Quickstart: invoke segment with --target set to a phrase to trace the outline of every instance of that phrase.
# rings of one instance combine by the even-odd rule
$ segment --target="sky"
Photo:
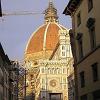
[[[28,15],[24,15],[8,16],[4,16],[1,18],[0,19],[0,41],[3,47],[5,52],[11,60],[20,60],[24,59],[24,54],[25,48],[29,39],[31,35],[38,27],[44,23],[44,16],[45,15],[41,14],[48,6],[48,4],[49,0],[1,0],[3,13],[7,13],[18,12],[18,13],[26,11],[35,13],[39,13],[38,14]],[[68,3],[70,1],[68,0],[52,0],[56,9],[58,10],[59,22],[61,24],[67,28],[70,29],[71,27],[71,20],[70,16],[64,16],[66,15],[62,14],[64,10],[64,9]]]

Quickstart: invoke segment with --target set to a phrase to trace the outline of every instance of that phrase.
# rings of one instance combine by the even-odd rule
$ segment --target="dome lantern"
[[[46,23],[51,22],[58,22],[58,19],[57,10],[54,6],[52,1],[49,1],[49,5],[47,9],[46,9],[44,13],[45,13],[45,21]]]

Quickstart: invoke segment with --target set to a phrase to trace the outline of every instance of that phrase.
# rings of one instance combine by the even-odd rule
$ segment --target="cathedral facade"
[[[41,26],[33,33],[28,42],[26,47],[25,54],[25,60],[26,64],[25,65],[27,70],[26,83],[26,100],[64,100],[68,100],[68,83],[67,78],[69,74],[73,71],[73,67],[68,66],[68,62],[72,59],[71,49],[70,42],[69,33],[68,29],[61,25],[58,21],[57,11],[54,7],[52,2],[49,2],[49,6],[45,11],[45,23]]]

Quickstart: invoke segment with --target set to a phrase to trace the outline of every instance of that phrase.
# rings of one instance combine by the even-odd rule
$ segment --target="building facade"
[[[45,11],[45,23],[36,30],[32,35],[27,44],[25,52],[25,59],[27,72],[28,72],[26,80],[26,99],[29,100],[68,100],[68,83],[67,78],[69,72],[70,74],[70,70],[68,66],[68,62],[71,58],[72,59],[71,49],[69,35],[69,31],[65,27],[60,24],[59,23],[58,18],[57,11],[54,6],[52,2],[49,2],[49,6],[48,7]]]
[[[68,62],[67,66],[68,66],[69,71],[68,72],[68,76],[67,74],[68,78],[67,76],[68,86],[68,100],[75,100],[75,86],[74,73],[74,66],[73,68],[74,61],[72,57]]]
[[[38,75],[37,75],[35,88],[36,92],[36,98],[34,99],[39,100],[37,99],[42,100],[68,100],[68,80],[67,82],[68,72],[70,75],[71,69],[69,65],[68,67],[68,63],[71,58],[72,58],[70,44],[69,40],[69,36],[67,32],[65,31],[59,31],[59,39],[61,39],[59,43],[57,45],[50,58],[45,60],[39,60],[39,66],[38,66],[40,71],[38,71]],[[65,52],[65,54],[64,56],[62,52]],[[72,65],[71,67],[73,68]]]
[[[63,13],[66,15],[70,15],[72,19],[72,30],[70,30],[70,34],[72,49],[73,54],[74,58],[74,68],[75,76],[76,94],[76,100],[100,100],[100,63],[100,27],[99,29],[100,23],[100,16],[99,12],[100,6],[100,1],[98,0],[70,0],[68,4]]]
[[[21,65],[19,67],[19,71],[18,84],[18,100],[23,100],[25,96],[25,92],[27,91],[25,91],[26,87],[25,88],[26,84],[25,86],[26,81],[25,77],[26,75],[25,70],[22,66],[22,64],[18,64]]]
[[[1,96],[1,100],[9,100],[9,73],[10,61],[7,56],[6,54],[5,56],[5,53],[2,47],[1,42],[0,45],[0,63],[1,71],[2,73],[0,77],[1,78],[0,82],[1,80],[1,90],[0,88]]]
[[[5,53],[3,49],[1,43],[0,46],[0,100],[18,100],[18,79],[17,81],[18,77],[18,70],[15,69],[19,69],[17,68],[19,67],[14,64],[12,64],[8,57]]]
[[[3,72],[3,62],[2,57],[3,51],[4,50],[0,49],[0,94],[1,100],[3,100],[3,77],[4,79]],[[0,43],[0,48],[2,48],[1,45]]]
[[[10,70],[9,75],[9,100],[18,100],[18,96],[19,88],[18,90],[19,78],[19,66],[18,62],[14,61],[10,61],[11,63],[10,69],[9,72]]]

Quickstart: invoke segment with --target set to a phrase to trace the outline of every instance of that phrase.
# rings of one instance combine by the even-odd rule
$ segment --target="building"
[[[14,61],[10,61],[11,63],[10,69],[9,72],[10,70],[9,75],[9,100],[18,100],[18,96],[19,88],[18,90],[19,78],[19,66],[18,62]]]
[[[67,80],[68,82],[68,100],[75,100],[75,86],[74,73],[74,69],[73,65],[74,63],[73,58],[69,60],[67,65],[69,69]]]
[[[0,1],[0,17],[2,17],[2,9],[1,4],[1,0]]]
[[[15,65],[17,64],[12,64],[8,57],[5,53],[2,47],[1,42],[0,44],[0,100],[18,100],[18,79],[17,81],[18,77],[18,66]]]
[[[25,96],[25,91],[26,93],[25,88],[26,90],[25,84],[26,80],[25,77],[26,75],[25,70],[22,66],[22,64],[20,64],[19,71],[18,85],[18,100],[23,100]]]
[[[72,30],[70,31],[70,35],[72,48],[74,59],[74,67],[75,77],[76,95],[76,100],[100,100],[100,63],[100,27],[99,29],[100,23],[100,16],[99,12],[100,6],[100,1],[98,0],[70,0],[68,4],[63,13],[66,15],[70,15],[72,19]]]
[[[26,77],[26,100],[64,100],[68,100],[68,84],[67,80],[68,72],[70,73],[69,67],[67,65],[69,60],[72,59],[71,48],[70,44],[69,33],[68,29],[61,25],[58,20],[57,10],[55,8],[52,2],[49,2],[49,6],[48,7],[45,11],[45,20],[44,24],[37,29],[32,35],[29,40],[26,47],[25,54],[25,58],[27,73],[28,73]]]
[[[1,42],[0,44],[0,62],[1,74],[0,79],[1,77],[1,88],[0,86],[1,90],[0,88],[1,96],[1,100],[10,100],[8,99],[9,97],[9,73],[10,61],[8,57],[5,53],[2,47]]]
[[[0,94],[1,100],[3,100],[3,78],[4,80],[3,71],[3,58],[2,60],[4,52],[0,43]]]
[[[41,60],[39,60],[39,64],[38,69],[39,67],[38,73],[36,77],[36,83],[35,87],[36,93],[36,99],[34,100],[68,100],[68,84],[67,80],[68,72],[70,75],[70,70],[68,66],[67,65],[69,61],[72,57],[71,54],[71,50],[70,45],[68,32],[67,34],[66,31],[59,31],[59,38],[60,40],[58,44],[57,44],[55,49],[49,59]],[[66,53],[64,56],[62,52],[65,52]],[[63,50],[62,48],[63,46]]]

